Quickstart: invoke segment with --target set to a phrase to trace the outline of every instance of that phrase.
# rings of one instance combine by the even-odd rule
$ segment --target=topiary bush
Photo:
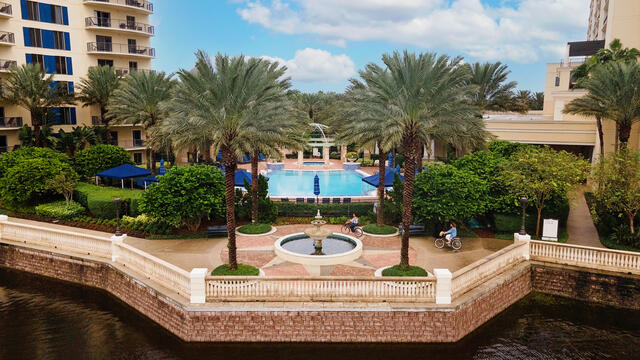
[[[388,235],[393,234],[397,232],[397,228],[394,227],[389,225],[378,226],[377,224],[374,223],[363,226],[363,231],[370,234],[381,235]]]
[[[14,151],[4,153],[0,158],[0,177],[4,176],[8,170],[22,161],[33,159],[40,159],[57,160],[63,163],[69,163],[70,161],[66,155],[60,152],[47,148],[25,147],[21,147]]]
[[[140,190],[121,189],[121,188],[99,186],[87,183],[81,183],[76,187],[75,196],[76,201],[88,209],[93,216],[101,218],[112,219],[116,218],[116,206],[113,200],[116,196],[121,199],[120,207],[120,215],[127,215],[135,217],[141,213],[138,209],[140,200],[144,191]]]
[[[130,154],[122,148],[117,146],[100,144],[101,145],[95,145],[78,152],[74,160],[74,167],[79,175],[85,178],[89,178],[94,177],[98,173],[123,164],[133,164]]]
[[[197,230],[203,218],[222,218],[225,213],[225,190],[224,177],[221,171],[216,167],[207,165],[189,165],[191,166],[173,167],[164,175],[159,178],[159,183],[152,185],[143,195],[139,206],[139,210],[151,217],[159,219],[176,227],[185,226],[192,231]]]
[[[47,203],[36,206],[35,209],[36,214],[39,215],[53,218],[67,220],[75,218],[84,215],[85,211],[86,211],[84,207],[78,203],[74,201],[72,201],[67,205],[66,201],[57,201],[55,202]]]
[[[260,223],[256,224],[249,224],[242,226],[238,228],[237,229],[238,232],[246,234],[262,234],[267,233],[271,231],[272,227],[270,224]]]
[[[50,187],[49,181],[59,174],[65,174],[72,178],[78,176],[68,163],[56,159],[44,158],[21,160],[14,166],[8,169],[4,176],[0,180],[0,195],[4,201],[10,204],[23,203],[37,203],[49,197],[53,197],[55,193]]]

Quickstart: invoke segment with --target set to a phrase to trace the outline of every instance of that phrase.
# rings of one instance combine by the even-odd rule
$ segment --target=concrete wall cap
[[[190,277],[192,278],[197,277],[204,277],[207,275],[208,269],[206,268],[193,268],[190,273]]]
[[[437,278],[452,278],[452,273],[447,269],[434,269],[434,274],[436,277]]]

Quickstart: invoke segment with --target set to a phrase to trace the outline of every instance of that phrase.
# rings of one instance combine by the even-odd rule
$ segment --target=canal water
[[[532,294],[508,309],[458,343],[440,345],[376,344],[372,345],[282,344],[263,345],[247,344],[187,344],[174,337],[155,324],[104,292],[0,268],[0,359],[250,359],[350,359],[561,359],[640,359],[640,312],[593,305],[539,294]]]

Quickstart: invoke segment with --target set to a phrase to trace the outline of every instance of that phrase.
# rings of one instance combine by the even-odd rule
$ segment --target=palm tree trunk
[[[146,153],[147,163],[147,169],[150,169],[151,163],[152,162],[151,157],[151,152],[149,148],[147,146],[145,153]]]
[[[423,154],[424,146],[422,142],[419,142],[417,146],[416,163],[416,167],[419,173],[420,171],[421,173],[423,166]]]
[[[226,223],[228,235],[228,249],[229,269],[233,270],[237,269],[236,243],[235,228],[235,189],[234,185],[235,181],[235,170],[237,165],[234,153],[227,147],[223,147],[223,154],[225,169],[225,189],[226,195],[225,199],[226,203]]]
[[[400,269],[408,269],[409,265],[409,233],[412,217],[412,205],[413,189],[415,173],[415,153],[416,147],[414,143],[410,142],[409,146],[404,147],[408,150],[405,152],[404,175],[405,182],[404,183],[403,198],[402,221],[403,230],[401,244],[401,252]]]
[[[205,164],[210,164],[212,163],[211,152],[211,148],[210,144],[205,144],[204,153],[204,160]]]
[[[100,107],[101,117],[101,123],[105,128],[105,136],[106,142],[107,144],[111,144],[111,135],[109,129],[108,123],[106,119],[106,108],[103,106]]]
[[[616,127],[615,142],[615,149],[616,153],[618,151],[619,143],[619,125],[620,124],[616,123]]]
[[[386,169],[385,164],[385,160],[387,156],[387,153],[381,150],[379,152],[379,175],[378,196],[379,198],[377,210],[377,226],[384,226],[384,206],[385,188],[385,184],[386,180],[385,177]]]
[[[251,196],[252,202],[251,215],[252,223],[258,223],[258,211],[259,207],[258,200],[258,158],[259,154],[258,150],[254,150],[251,159]]]
[[[620,150],[627,148],[627,144],[631,134],[631,126],[625,126],[627,125],[623,126],[619,126],[618,129],[618,134],[620,145],[619,143]]]
[[[156,164],[155,151],[152,149],[150,149],[150,153],[152,162],[151,167],[152,172],[154,172],[155,174],[156,168]]]
[[[599,141],[600,158],[601,158],[605,155],[604,152],[604,142],[602,124],[602,120],[600,116],[596,116],[597,129],[598,133]]]
[[[31,112],[31,116],[33,128],[34,142],[35,147],[42,147],[41,130],[41,120],[38,114],[34,112]]]

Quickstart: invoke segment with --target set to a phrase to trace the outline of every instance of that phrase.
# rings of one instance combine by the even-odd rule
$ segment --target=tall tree
[[[513,81],[509,82],[507,80],[510,73],[507,66],[499,61],[495,63],[476,63],[464,65],[469,69],[471,76],[468,81],[475,87],[475,92],[472,97],[473,103],[484,111],[488,110],[503,111],[507,110],[517,83]]]
[[[213,64],[210,57],[204,51],[197,51],[196,62],[194,70],[179,70],[178,75],[180,80],[170,104],[171,114],[165,125],[178,147],[184,147],[191,141],[211,140],[215,150],[221,149],[222,161],[225,168],[226,214],[227,228],[229,236],[229,269],[237,269],[235,230],[235,196],[234,181],[237,159],[252,150],[251,143],[259,138],[258,134],[260,130],[253,118],[260,111],[267,111],[274,104],[286,102],[287,92],[291,85],[290,79],[284,77],[286,68],[263,59],[240,56],[234,57],[217,54]]]
[[[383,147],[388,148],[399,147],[405,157],[402,224],[404,229],[409,229],[412,218],[411,210],[414,184],[417,144],[421,142],[425,143],[442,128],[474,118],[479,111],[470,101],[474,93],[470,83],[470,73],[467,67],[462,65],[462,59],[445,56],[437,56],[433,53],[417,54],[406,51],[381,56],[385,68],[373,63],[366,65],[365,69],[359,73],[372,95],[366,101],[358,102],[357,106],[365,113],[374,108],[387,110],[382,129]],[[404,231],[402,237],[400,267],[406,270],[409,266],[409,231]]]
[[[99,66],[97,67],[90,67],[86,78],[82,78],[78,85],[79,92],[77,99],[83,102],[83,107],[94,105],[98,106],[100,110],[100,117],[101,125],[106,127],[108,130],[111,117],[107,116],[107,106],[113,95],[120,83],[121,77],[111,66]],[[109,131],[105,132],[107,137],[106,141],[110,143],[111,139],[110,133]]]
[[[29,111],[33,128],[34,145],[40,147],[45,146],[45,141],[41,132],[41,128],[47,124],[47,119],[51,108],[73,103],[73,94],[69,93],[65,82],[56,82],[52,75],[47,75],[44,69],[39,64],[24,64],[18,67],[14,67],[10,68],[8,78],[2,82],[2,98],[6,101],[12,104],[17,105]]]
[[[146,132],[151,128],[161,123],[167,114],[166,108],[161,105],[170,98],[172,88],[174,83],[171,79],[172,75],[167,75],[163,72],[149,71],[151,72],[144,72],[140,71],[131,73],[126,77],[121,85],[114,91],[110,102],[107,108],[107,116],[112,116],[114,122],[119,123],[138,125],[142,126]],[[147,144],[147,161],[151,163],[151,167],[154,171],[156,167],[156,162],[150,147]]]

